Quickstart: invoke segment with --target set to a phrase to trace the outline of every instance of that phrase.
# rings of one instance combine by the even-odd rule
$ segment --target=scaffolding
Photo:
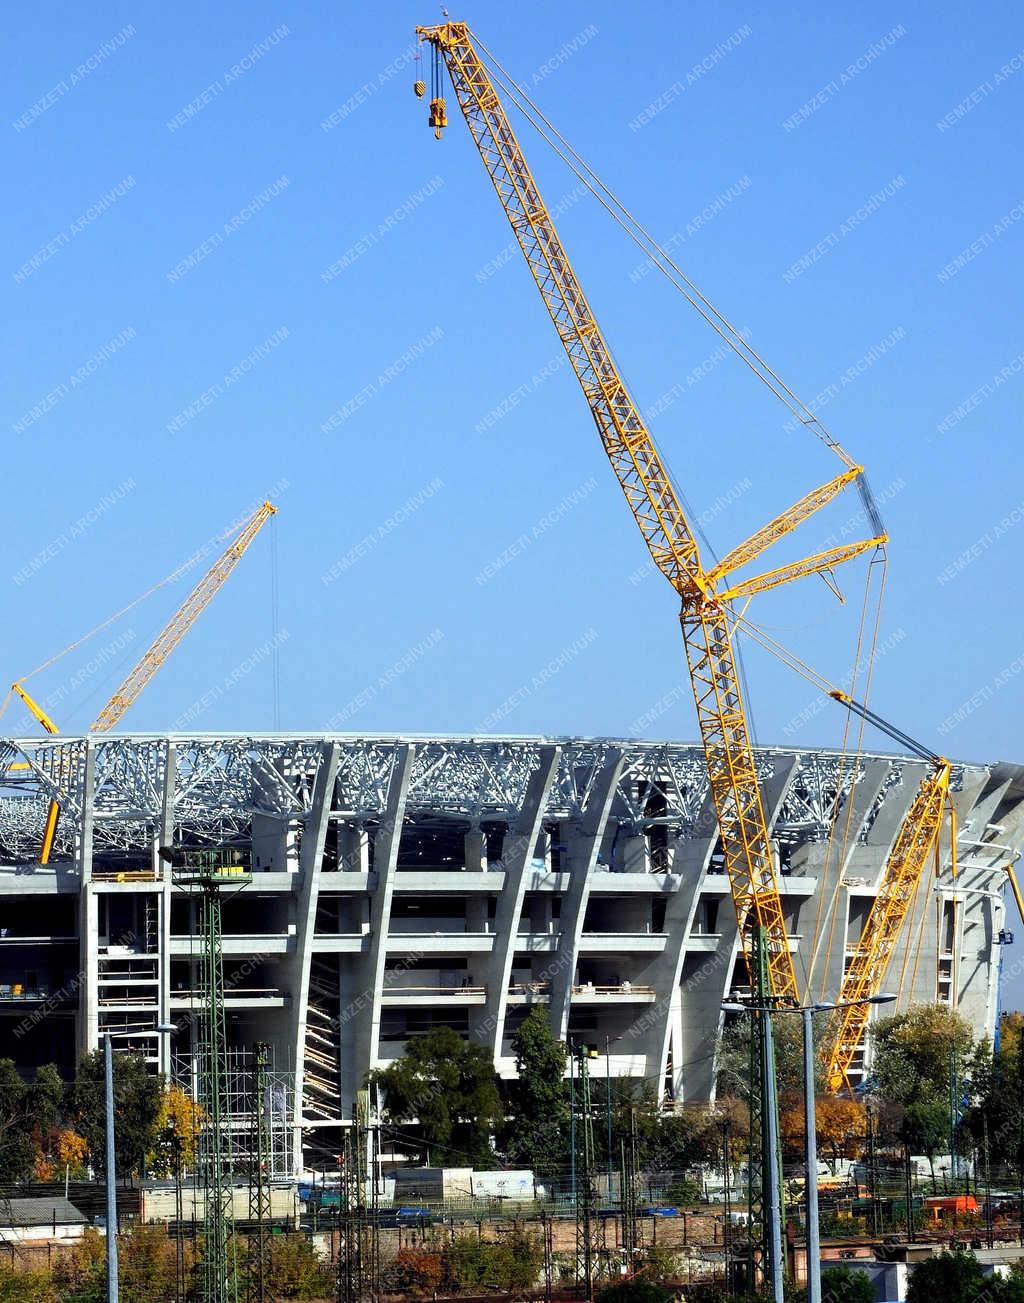
[[[222,1125],[230,1134],[233,1178],[241,1185],[249,1185],[255,1151],[253,1072],[253,1047],[229,1047],[224,1053]],[[263,1101],[264,1154],[270,1181],[291,1179],[295,1175],[290,1130],[293,1070],[290,1066],[279,1066],[274,1046],[269,1044],[262,1072],[264,1082]],[[199,1098],[200,1065],[198,1052],[175,1053],[171,1061],[171,1079],[193,1098]]]

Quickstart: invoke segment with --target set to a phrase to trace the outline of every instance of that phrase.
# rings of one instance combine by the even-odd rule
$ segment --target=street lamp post
[[[897,998],[894,994],[884,993],[862,999],[839,1003],[821,1002],[803,1006],[788,1006],[723,1003],[722,1009],[729,1012],[760,1012],[765,1015],[764,1024],[770,1028],[770,1015],[774,1013],[800,1013],[803,1021],[803,1047],[806,1181],[805,1185],[807,1230],[806,1241],[808,1303],[822,1303],[817,1166],[813,1015],[818,1012],[839,1010],[858,1005],[890,1003]],[[775,1303],[782,1303],[781,1244],[781,1224],[770,1227],[773,1255],[772,1280]],[[772,1182],[768,1201],[771,1216],[778,1224],[780,1215],[777,1173],[770,1154],[768,1179]],[[767,1123],[774,1134],[775,1083],[774,1077],[766,1083],[765,1115]],[[777,1154],[773,1135],[771,1154]],[[774,1254],[778,1242],[778,1258]]]
[[[137,1035],[144,1029],[138,1029],[118,1033],[104,1032],[105,1094],[106,1210],[107,1303],[118,1303],[119,1287],[118,1264],[114,1110],[112,1040]],[[155,1030],[161,1035],[168,1035],[178,1029],[172,1024],[159,1024]]]

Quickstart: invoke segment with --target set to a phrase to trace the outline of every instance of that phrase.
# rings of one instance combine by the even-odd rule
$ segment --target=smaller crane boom
[[[268,518],[278,510],[271,502],[265,501],[250,517],[239,534],[203,576],[103,708],[90,728],[91,732],[107,732],[117,724],[219,590]]]
[[[219,590],[266,521],[278,511],[270,501],[264,501],[247,519],[239,533],[193,588],[103,708],[90,728],[90,732],[107,732],[118,723]],[[13,690],[48,734],[58,734],[60,729],[39,703],[34,700],[19,680],[11,684]],[[59,815],[59,803],[51,799],[46,819],[40,856],[40,864],[48,863],[55,839]]]

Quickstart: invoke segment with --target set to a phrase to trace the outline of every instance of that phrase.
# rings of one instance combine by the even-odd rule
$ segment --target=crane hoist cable
[[[751,922],[765,931],[769,989],[778,997],[796,1000],[799,995],[731,630],[731,603],[811,574],[823,575],[888,541],[883,533],[780,566],[745,580],[734,574],[800,525],[854,481],[864,496],[863,470],[843,454],[844,470],[762,527],[710,568],[702,562],[696,536],[670,475],[597,322],[507,116],[497,88],[481,59],[466,23],[449,23],[416,30],[421,40],[428,41],[447,69],[465,121],[586,399],[605,452],[653,560],[680,598],[680,622],[723,853],[744,951],[749,956]],[[427,121],[439,139],[447,122],[447,109],[435,78]]]
[[[849,759],[849,726],[853,716],[847,711],[844,723],[841,751],[842,759],[828,840],[819,880],[826,880],[835,853],[840,866],[846,862],[853,826],[852,822],[854,805],[852,791],[848,791],[841,840],[836,852],[836,832],[839,816],[843,783],[849,775],[849,789],[855,783],[862,753],[866,720],[858,715],[853,760]],[[865,678],[863,691],[858,688],[865,624],[868,618],[873,573],[877,562],[873,560],[868,566],[854,661],[849,677],[850,696],[860,697],[866,705],[870,700],[887,569],[886,559],[880,558],[881,578],[877,591],[868,653],[864,667]],[[824,959],[820,966],[821,977],[819,999],[824,999],[837,917],[842,879],[842,874],[838,872],[828,909],[828,933]],[[818,962],[824,894],[818,898],[809,966],[812,970]],[[810,998],[810,983],[804,997]]]
[[[850,467],[854,462],[815,414],[750,345],[743,332],[733,325],[683,271],[669,253],[620,200],[546,116],[479,38],[474,35],[475,44],[486,56],[506,92],[538,133],[637,246],[755,375],[788,409],[797,420]],[[874,533],[880,536],[884,531],[879,511],[863,471],[857,483],[864,507]]]
[[[107,732],[119,722],[219,590],[266,521],[276,514],[278,508],[266,500],[243,522],[237,535],[196,583],[100,711],[90,728],[89,732]],[[59,728],[23,686],[27,675],[11,684],[11,690],[19,696],[47,733],[53,735],[59,733]],[[56,834],[60,803],[52,798],[45,822],[40,864],[48,863]],[[118,617],[114,615],[29,673],[36,674]],[[191,560],[122,609],[122,615],[145,597],[185,571]]]

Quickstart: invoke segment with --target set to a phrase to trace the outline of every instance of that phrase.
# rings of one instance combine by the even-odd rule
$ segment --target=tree
[[[815,1099],[816,1137],[820,1148],[829,1152],[832,1171],[840,1158],[856,1158],[861,1150],[866,1129],[866,1109],[860,1101],[827,1095]],[[803,1097],[790,1094],[784,1099],[780,1115],[780,1129],[784,1152],[787,1157],[799,1157],[805,1153],[805,1113]]]
[[[115,1124],[115,1161],[118,1172],[123,1176],[137,1172],[145,1156],[154,1146],[162,1091],[159,1080],[150,1074],[141,1056],[117,1052],[113,1057],[113,1085]],[[105,1172],[105,1071],[103,1050],[98,1050],[81,1058],[72,1094],[72,1109],[77,1129],[88,1143],[91,1163],[97,1172]]]
[[[885,1122],[887,1118],[896,1136],[910,1151],[928,1155],[934,1183],[934,1156],[948,1149],[951,1129],[950,1094],[954,1070],[964,1096],[974,1093],[972,1082],[983,1072],[990,1057],[985,1044],[975,1045],[972,1025],[945,1004],[919,1005],[905,1013],[879,1021],[872,1030],[873,1057],[872,1064],[873,1087]]]
[[[961,1251],[944,1251],[915,1265],[909,1279],[906,1303],[979,1303],[983,1298],[985,1303],[1021,1303],[1024,1298],[1024,1281],[1015,1276],[1004,1278],[985,1276],[980,1263],[972,1254]]]
[[[844,1264],[824,1269],[821,1274],[821,1297],[831,1303],[874,1303],[875,1291],[871,1278],[866,1272],[855,1269]]]
[[[194,1166],[204,1113],[202,1107],[181,1087],[172,1083],[162,1091],[156,1121],[157,1145],[148,1156],[147,1165],[156,1176],[173,1176],[175,1164],[171,1145],[176,1144],[179,1148],[180,1165],[187,1169]]]
[[[980,1053],[976,1058],[973,1075],[974,1099],[964,1118],[964,1126],[978,1149],[987,1140],[992,1163],[1017,1166],[1024,1162],[1024,1080],[1022,1076],[1021,1044],[1024,1033],[1024,1013],[1012,1012],[1001,1015],[998,1048],[987,1055]]]
[[[745,1014],[726,1027],[718,1043],[716,1062],[720,1092],[749,1100],[751,1056],[751,1038],[755,1019]],[[788,1093],[799,1093],[802,1097],[804,1076],[802,1019],[792,1015],[774,1017],[773,1032],[777,1078],[780,1097]],[[816,1043],[820,1040],[820,1032],[829,1014],[820,1012],[813,1017]],[[825,1090],[824,1065],[818,1060],[816,1064],[816,1092]]]
[[[967,1076],[975,1065],[975,1045],[972,1027],[965,1019],[944,1004],[918,1005],[905,1013],[879,1020],[872,1030],[872,1072],[876,1093],[884,1099],[903,1106],[923,1098],[948,1098],[951,1068],[955,1065],[958,1075]]]
[[[544,1006],[534,1005],[512,1037],[519,1079],[510,1085],[508,1102],[510,1115],[506,1138],[506,1151],[510,1159],[530,1167],[538,1177],[551,1177],[566,1166],[569,1095],[565,1074],[568,1057],[567,1046],[552,1035],[548,1013]]]
[[[0,1181],[11,1182],[22,1180],[31,1174],[35,1152],[32,1134],[32,1123],[28,1088],[18,1072],[14,1060],[0,1058]]]
[[[456,1163],[487,1167],[494,1159],[490,1136],[503,1119],[504,1113],[491,1056],[487,1048],[464,1041],[454,1029],[439,1025],[410,1042],[405,1056],[385,1068],[371,1072],[369,1080],[383,1091],[385,1116],[393,1123],[418,1122],[423,1141],[442,1164]]]

